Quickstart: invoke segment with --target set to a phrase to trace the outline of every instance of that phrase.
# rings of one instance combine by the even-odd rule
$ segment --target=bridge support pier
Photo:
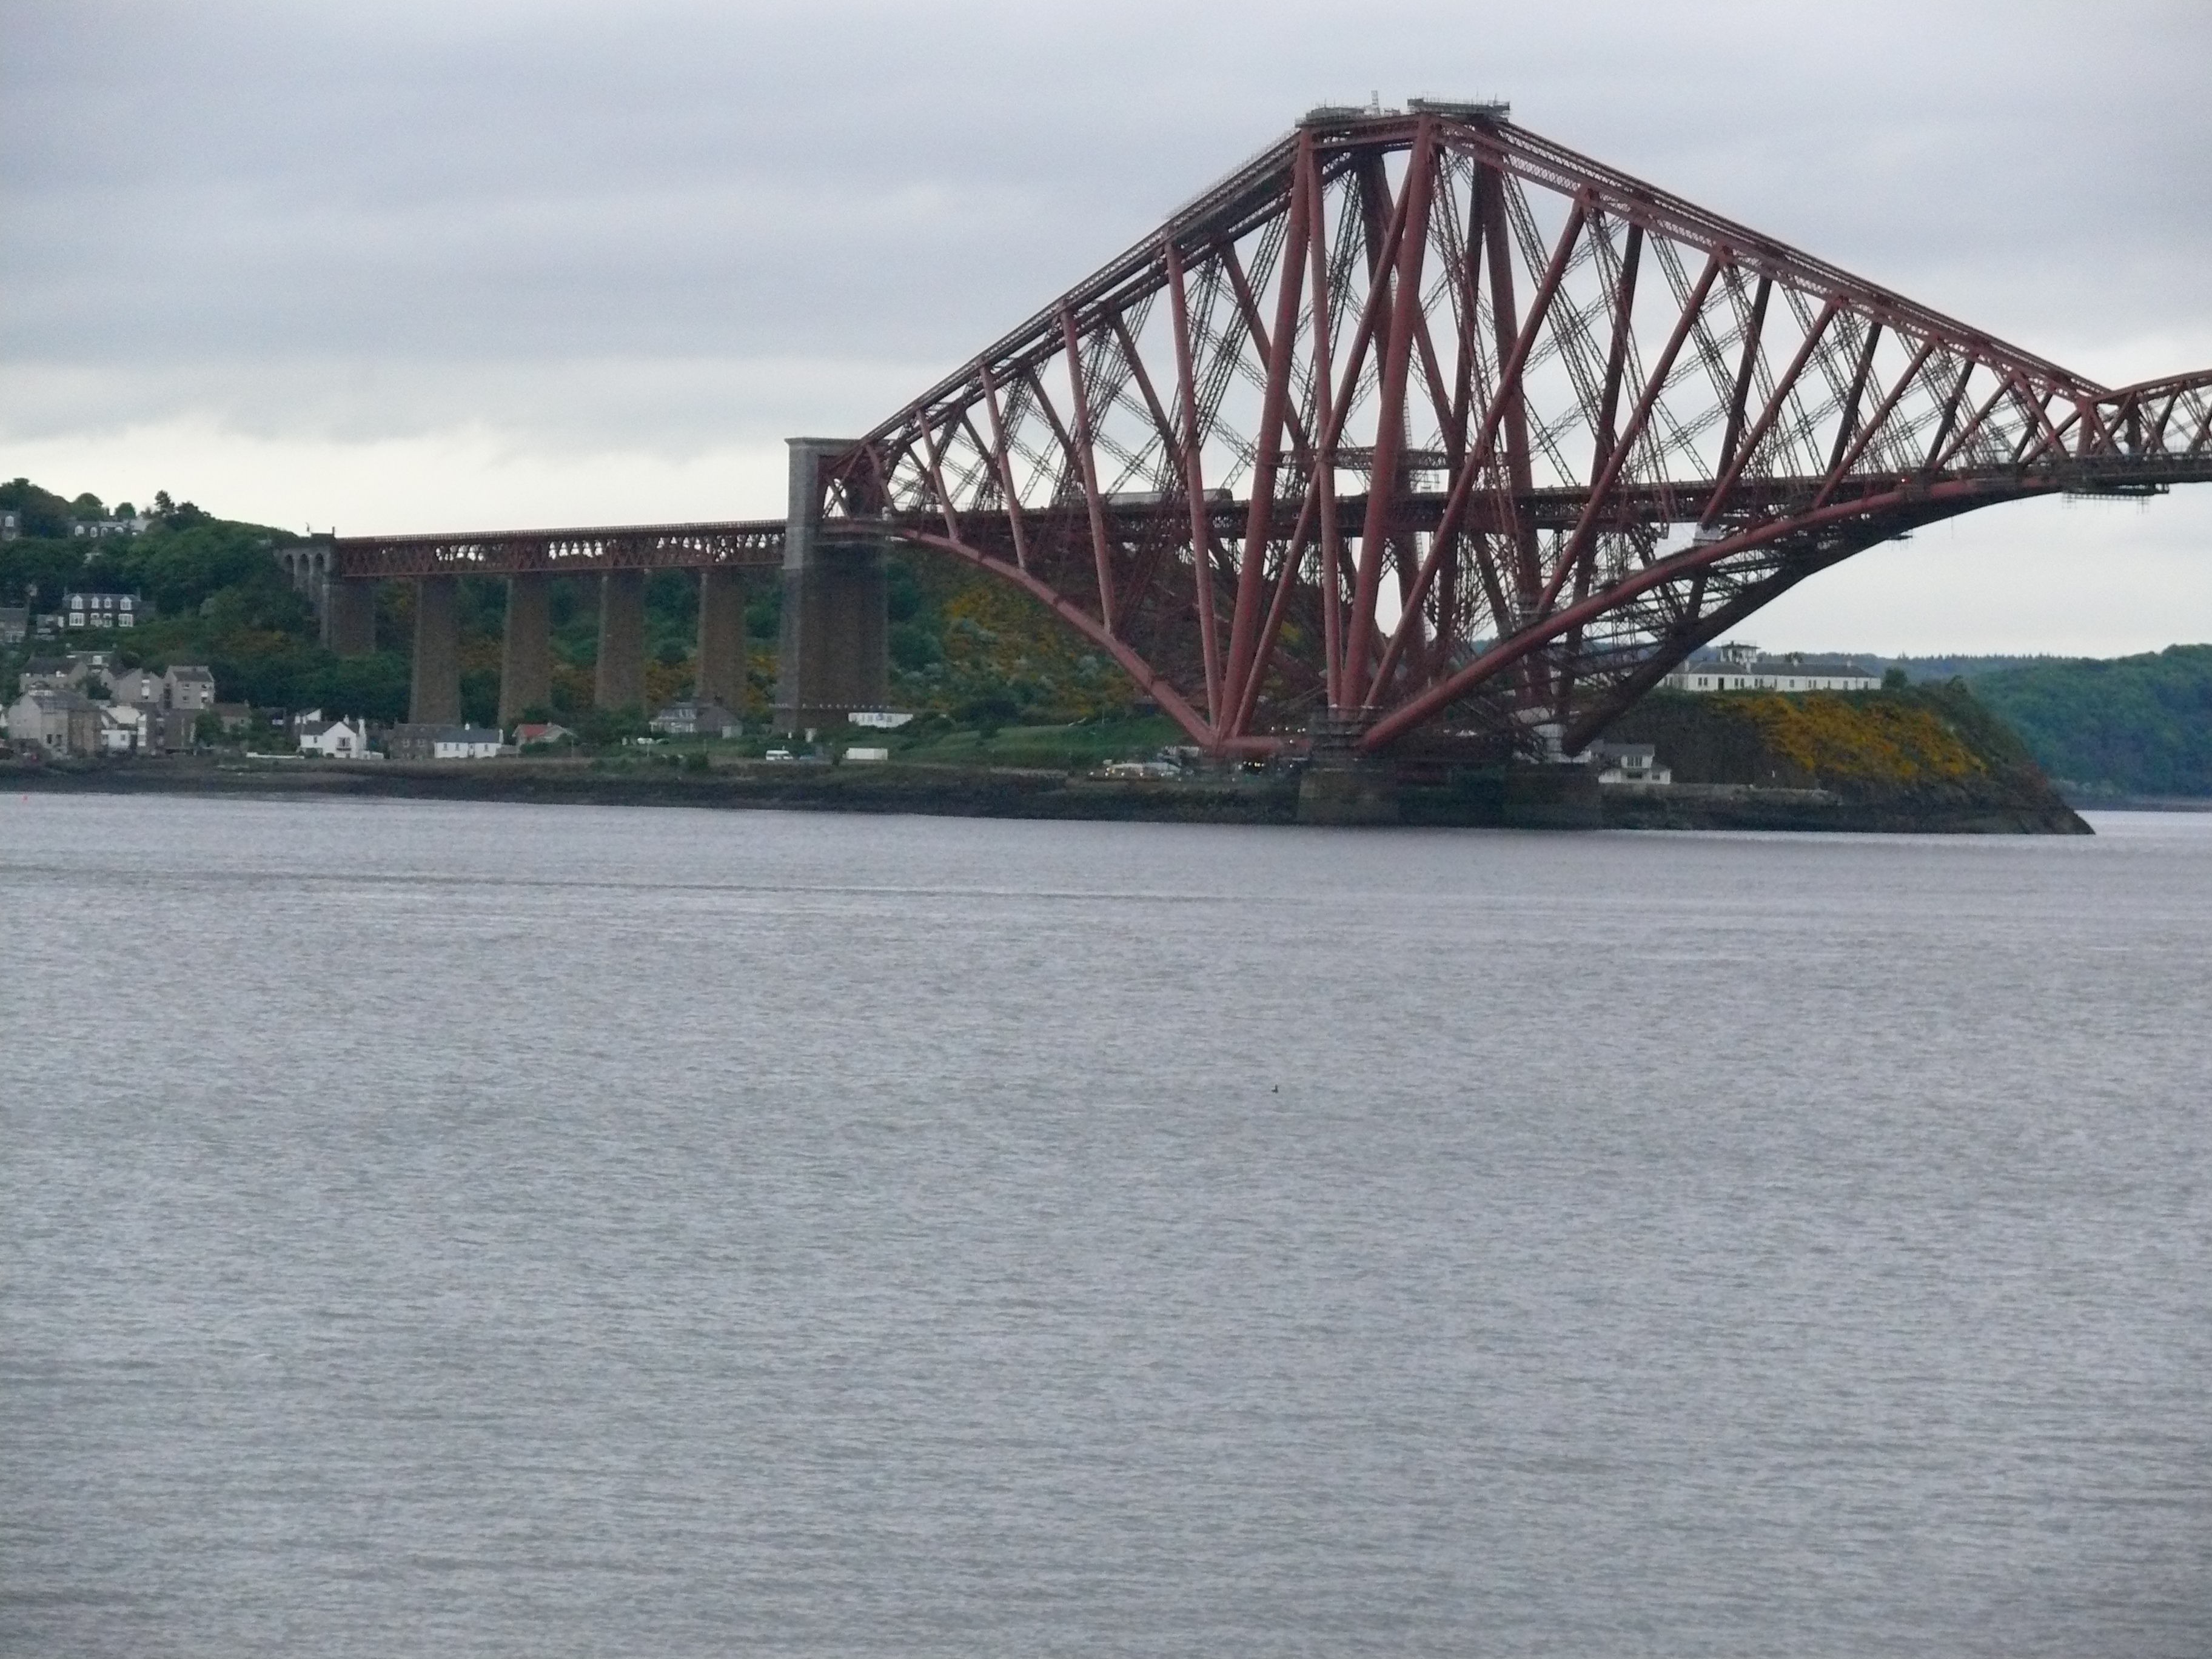
[[[550,706],[551,691],[551,665],[550,639],[550,577],[543,573],[518,573],[508,577],[498,715],[502,731],[519,722],[526,710]]]
[[[888,625],[883,545],[878,542],[830,542],[823,538],[819,472],[822,460],[852,447],[847,441],[801,438],[790,440],[789,508],[787,520],[775,725],[791,733],[841,722],[852,710],[882,708],[888,698]]]
[[[745,591],[738,571],[708,567],[700,572],[699,628],[695,695],[699,700],[714,702],[740,717],[744,714],[747,690]]]
[[[1341,718],[1322,715],[1313,720],[1309,763],[1300,782],[1296,818],[1302,824],[1344,827],[1395,824],[1402,822],[1395,769],[1390,761],[1363,756],[1357,746],[1370,721],[1359,717]]]
[[[647,573],[637,569],[617,569],[606,572],[603,579],[594,688],[594,707],[607,711],[641,709],[645,698],[644,668],[645,592]]]
[[[449,575],[419,578],[416,584],[410,721],[416,724],[452,725],[460,720],[459,579]]]
[[[339,657],[361,657],[375,651],[374,624],[375,586],[373,580],[333,576],[328,577],[320,622],[322,643]]]

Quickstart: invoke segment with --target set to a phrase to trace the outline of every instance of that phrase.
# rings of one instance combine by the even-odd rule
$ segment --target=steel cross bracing
[[[1870,545],[1973,507],[2054,491],[2144,492],[2212,477],[2212,373],[2115,392],[1515,127],[1494,107],[1414,104],[1403,112],[1324,110],[823,468],[823,533],[882,537],[946,550],[1028,590],[1109,653],[1212,751],[1263,751],[1327,719],[1379,750],[1423,727],[1511,741],[1543,726],[1576,749],[1685,656],[1801,580]]]

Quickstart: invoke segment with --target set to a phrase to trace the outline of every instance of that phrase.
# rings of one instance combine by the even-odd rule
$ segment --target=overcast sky
[[[2203,0],[1891,3],[1526,3],[1037,6],[463,0],[258,3],[0,0],[0,475],[142,502],[161,488],[230,516],[352,532],[659,520],[780,514],[785,436],[860,432],[1127,245],[1318,102],[1427,95],[1509,99],[1520,123],[2111,384],[2212,365],[2212,5]],[[1770,647],[2117,652],[2212,637],[2212,484],[2148,507],[2047,503],[1990,511],[1855,561],[1773,606],[1750,631]]]

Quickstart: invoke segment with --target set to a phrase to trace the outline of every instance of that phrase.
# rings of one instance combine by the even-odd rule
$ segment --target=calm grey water
[[[2095,841],[1333,832],[507,806],[1,798],[0,1647],[11,1655],[2203,1655],[2212,1650],[2212,817],[2107,816]]]

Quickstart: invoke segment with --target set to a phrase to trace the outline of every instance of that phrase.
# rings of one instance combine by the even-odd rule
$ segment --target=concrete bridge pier
[[[1296,817],[1300,823],[1328,826],[1370,826],[1401,823],[1401,799],[1394,768],[1389,761],[1364,756],[1358,744],[1370,721],[1367,717],[1318,715],[1312,720],[1309,763],[1301,780]]]
[[[699,700],[715,702],[735,714],[744,714],[746,695],[746,594],[738,571],[708,567],[700,572],[698,651],[695,694]]]
[[[341,657],[361,657],[375,651],[375,583],[372,580],[332,575],[327,579],[321,622],[322,644]]]
[[[593,703],[598,709],[611,711],[641,708],[645,699],[644,652],[646,572],[634,568],[607,571],[603,579]]]
[[[823,534],[819,471],[823,460],[852,447],[847,440],[790,439],[790,486],[782,574],[782,607],[775,720],[779,730],[793,733],[842,723],[851,710],[882,708],[888,696],[888,626],[883,544],[878,541],[830,541]]]
[[[416,583],[410,720],[417,724],[452,725],[460,720],[459,581],[455,576],[421,577]]]
[[[508,577],[498,716],[502,731],[519,722],[526,710],[550,706],[551,692],[551,664],[550,638],[550,577],[543,573],[518,573]]]

